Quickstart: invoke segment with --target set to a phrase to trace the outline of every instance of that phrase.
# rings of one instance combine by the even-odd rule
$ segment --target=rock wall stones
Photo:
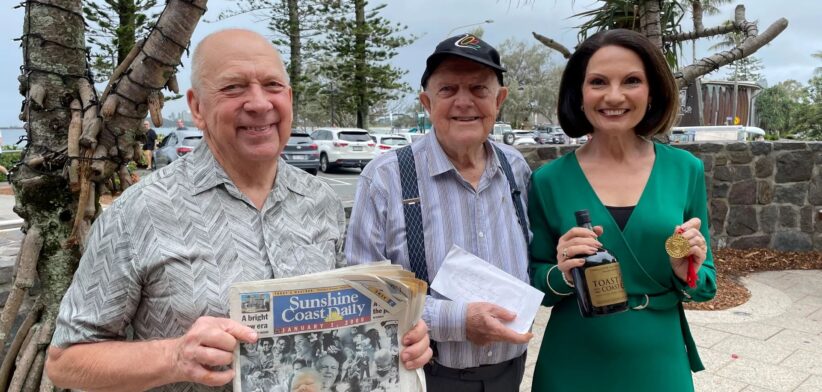
[[[690,143],[674,145],[691,152],[704,162],[706,187],[708,192],[712,241],[714,247],[751,248],[771,248],[783,251],[822,251],[822,142],[734,142],[730,143]],[[543,146],[535,147],[525,146],[520,149],[530,166],[534,169],[574,149],[578,146]]]

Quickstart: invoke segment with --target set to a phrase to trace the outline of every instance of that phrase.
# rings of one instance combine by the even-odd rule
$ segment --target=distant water
[[[6,128],[0,129],[0,133],[2,136],[2,146],[15,146],[19,149],[24,148],[27,143],[25,139],[21,141],[21,137],[25,136],[27,132],[22,128]],[[172,130],[176,129],[176,127],[163,127],[159,128],[155,128],[155,132],[159,135],[167,135]],[[189,129],[195,129],[194,127]]]
[[[21,137],[26,135],[25,130],[21,128],[14,128],[10,129],[0,129],[0,133],[2,134],[2,146],[16,146],[20,149],[24,148],[27,144],[25,140],[21,141],[20,144],[17,144]]]

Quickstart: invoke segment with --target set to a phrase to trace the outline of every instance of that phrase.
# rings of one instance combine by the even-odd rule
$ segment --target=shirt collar
[[[223,184],[229,184],[234,187],[233,183],[223,169],[214,156],[205,140],[203,140],[190,154],[182,158],[185,160],[187,173],[192,180],[194,188],[194,194],[196,195]]]
[[[422,146],[427,154],[429,176],[433,177],[451,171],[456,172],[456,168],[445,153],[436,137],[436,130],[432,128],[432,131],[424,137],[421,143],[426,143]],[[493,176],[500,167],[499,160],[494,149],[488,139],[483,144],[487,155],[491,160],[490,164],[486,164],[485,174]]]
[[[199,194],[224,184],[229,192],[240,194],[239,190],[213,155],[207,142],[203,141],[185,158],[187,171],[194,185],[194,195]],[[281,158],[278,161],[277,175],[269,197],[273,196],[275,201],[284,200],[289,190],[305,197],[309,192],[309,188],[305,182],[299,178],[292,168]]]

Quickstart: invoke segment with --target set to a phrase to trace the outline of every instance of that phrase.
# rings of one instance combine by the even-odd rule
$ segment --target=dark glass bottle
[[[624,289],[620,268],[617,259],[604,248],[599,248],[595,254],[584,256],[585,264],[571,270],[580,311],[583,317],[594,317],[607,315],[624,311],[628,309],[627,295]],[[591,221],[588,210],[575,211],[577,226],[592,229]]]

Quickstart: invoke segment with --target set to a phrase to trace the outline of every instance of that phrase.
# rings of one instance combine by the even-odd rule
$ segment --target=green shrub
[[[20,159],[21,155],[21,150],[14,150],[8,151],[8,150],[0,154],[0,165],[10,170]],[[0,181],[7,181],[7,175],[0,173]]]

